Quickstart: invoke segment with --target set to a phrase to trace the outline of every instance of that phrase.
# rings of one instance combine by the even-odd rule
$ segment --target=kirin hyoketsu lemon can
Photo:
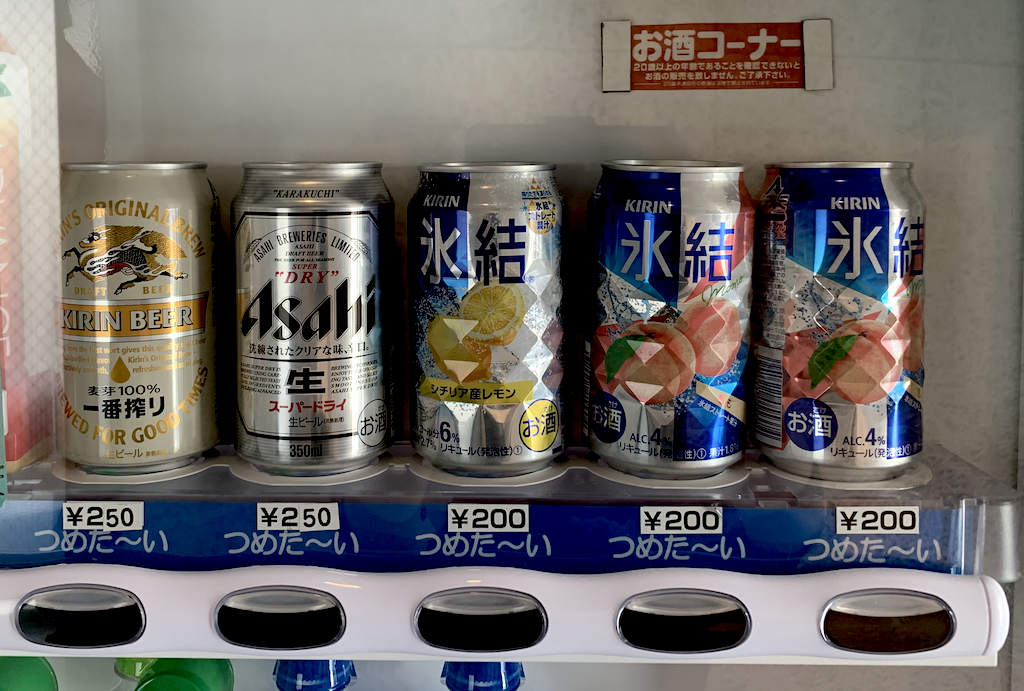
[[[588,228],[598,245],[595,323],[584,364],[590,384],[584,411],[585,430],[595,451],[612,467],[638,475],[674,478],[709,477],[740,459],[744,447],[746,414],[745,369],[749,344],[753,203],[743,182],[743,167],[732,164],[695,161],[609,161],[588,207]]]
[[[408,212],[413,358],[411,439],[417,451],[437,466],[459,473],[487,476],[520,474],[543,467],[563,450],[563,426],[560,387],[562,377],[561,238],[564,201],[553,177],[554,165],[509,163],[455,163],[421,166],[420,185]]]
[[[758,208],[757,250],[758,279],[755,283],[754,334],[756,423],[755,436],[766,456],[781,468],[802,475],[832,480],[874,480],[890,478],[912,463],[922,447],[924,261],[924,203],[911,178],[909,163],[822,162],[769,165]]]

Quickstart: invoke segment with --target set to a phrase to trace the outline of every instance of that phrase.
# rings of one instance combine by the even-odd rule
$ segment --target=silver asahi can
[[[62,455],[93,472],[112,474],[154,472],[185,465],[217,443],[212,279],[213,227],[216,216],[216,198],[206,176],[206,163],[78,163],[63,165],[61,241],[64,283],[61,317],[64,370],[58,405],[58,440]]]
[[[382,285],[381,267],[394,263],[394,202],[381,177],[381,163],[245,163],[242,186],[231,207],[235,238],[237,290],[237,416],[236,449],[239,455],[260,469],[279,474],[310,475],[347,471],[367,465],[385,451],[393,436],[392,334],[386,322],[396,310],[385,302],[395,297],[394,287]]]
[[[449,163],[421,167],[420,186],[408,209],[412,356],[412,405],[411,436],[415,450],[438,466],[458,473],[486,476],[513,475],[540,469],[563,450],[562,383],[561,240],[564,201],[554,179],[554,165],[511,163]]]

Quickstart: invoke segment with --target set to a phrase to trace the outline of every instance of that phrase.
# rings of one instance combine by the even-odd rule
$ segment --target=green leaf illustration
[[[634,334],[616,340],[609,347],[605,357],[605,364],[607,375],[607,383],[610,383],[618,371],[627,360],[634,355],[636,351],[632,343],[645,341],[647,336]]]
[[[816,349],[809,360],[808,365],[812,389],[817,386],[829,373],[835,364],[849,353],[858,338],[858,334],[851,334],[824,342]]]
[[[6,97],[11,96],[11,93],[4,83],[0,81],[0,97]],[[7,66],[6,64],[0,64],[0,74],[1,76]]]

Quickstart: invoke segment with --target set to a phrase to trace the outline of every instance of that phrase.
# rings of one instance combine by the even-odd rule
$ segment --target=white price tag
[[[261,530],[295,530],[300,532],[334,530],[340,530],[339,508],[337,503],[257,503],[257,528]]]
[[[721,507],[650,506],[640,506],[640,534],[687,534],[691,535],[708,534],[721,534],[723,530],[723,516]]]
[[[62,524],[64,530],[98,530],[106,532],[142,530],[144,526],[144,502],[82,501],[68,501],[63,503],[62,512]]]
[[[919,534],[919,508],[915,506],[883,506],[879,507],[836,507],[836,533],[840,535],[857,534]]]
[[[448,513],[447,528],[448,532],[529,532],[529,505],[519,504],[480,504],[454,503],[448,505]]]

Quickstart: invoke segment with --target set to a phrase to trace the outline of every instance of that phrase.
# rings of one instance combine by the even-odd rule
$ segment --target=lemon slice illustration
[[[525,312],[525,307],[522,295],[516,287],[505,285],[488,285],[477,284],[462,299],[459,311],[460,318],[477,322],[474,328],[468,333],[468,337],[487,345],[497,346],[511,344],[522,324]]]
[[[427,342],[431,353],[438,368],[450,379],[463,383],[478,381],[490,377],[491,352],[489,347],[468,338],[469,331],[475,326],[475,322],[452,317],[434,316],[428,328]]]

